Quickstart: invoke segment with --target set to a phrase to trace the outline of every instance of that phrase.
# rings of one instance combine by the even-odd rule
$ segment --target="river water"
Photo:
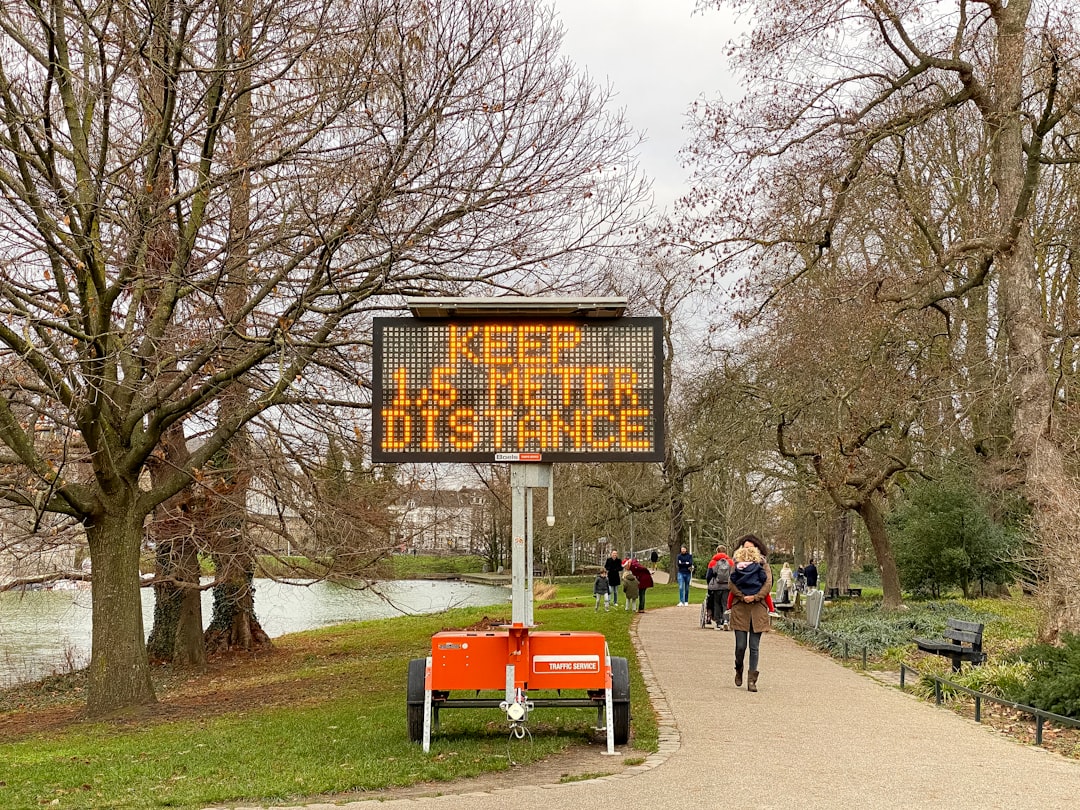
[[[269,637],[350,621],[383,618],[407,614],[433,613],[457,606],[509,605],[510,591],[502,587],[447,581],[404,580],[375,583],[371,589],[361,590],[327,582],[292,584],[256,579],[256,614]],[[89,589],[0,593],[0,687],[33,680],[58,672],[66,672],[89,664],[92,631]],[[145,587],[142,591],[144,628],[148,635],[153,621],[153,590]],[[203,620],[208,623],[212,608],[212,591],[203,591]]]

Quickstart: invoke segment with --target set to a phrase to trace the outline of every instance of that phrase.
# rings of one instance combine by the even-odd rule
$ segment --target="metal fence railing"
[[[787,631],[793,635],[798,634],[813,638],[824,638],[834,645],[826,649],[830,654],[843,660],[847,660],[856,656],[851,654],[853,649],[857,651],[861,658],[861,668],[866,670],[868,659],[868,648],[848,639],[818,628],[811,627],[809,624],[787,617],[773,622],[787,626]],[[839,656],[835,655],[838,650],[841,654]]]
[[[943,684],[949,688],[968,695],[974,698],[976,722],[981,722],[983,701],[987,701],[1031,715],[1035,723],[1035,745],[1042,745],[1043,737],[1043,728],[1046,721],[1080,729],[1080,721],[1040,709],[1011,701],[961,686],[945,678],[929,673],[924,673],[913,667],[900,663],[900,688],[905,690],[906,673],[910,671],[922,678],[933,679],[936,705],[943,704]]]

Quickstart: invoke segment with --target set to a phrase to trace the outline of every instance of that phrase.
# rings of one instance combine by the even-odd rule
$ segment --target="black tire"
[[[624,745],[628,743],[630,736],[630,684],[628,664],[626,659],[621,657],[611,657],[612,690],[612,720],[614,740],[615,745]]]
[[[708,596],[706,596],[701,605],[700,616],[700,627],[703,629],[707,626],[707,612]]]
[[[407,693],[407,724],[410,742],[422,742],[423,738],[424,708],[426,665],[426,659],[410,659],[408,670]]]

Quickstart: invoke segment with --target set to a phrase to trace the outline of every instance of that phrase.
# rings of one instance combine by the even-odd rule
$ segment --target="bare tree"
[[[607,98],[559,56],[559,32],[549,12],[530,0],[413,0],[137,3],[120,0],[90,6],[25,1],[0,8],[0,232],[0,345],[6,370],[0,420],[6,476],[0,494],[14,505],[67,515],[85,525],[93,564],[93,635],[87,706],[92,716],[154,700],[143,635],[138,570],[145,523],[159,505],[207,479],[246,425],[262,413],[300,427],[367,407],[368,314],[403,294],[459,291],[482,283],[488,289],[544,289],[609,249],[643,198],[631,161],[633,141],[621,119],[606,112]],[[86,448],[77,461],[59,457],[37,439],[42,422]],[[244,250],[235,250],[235,188],[247,180]],[[241,104],[251,103],[250,131],[237,143],[237,114]],[[182,424],[186,453],[167,450],[169,431]],[[249,22],[253,33],[249,48],[237,34]]]
[[[1068,4],[1054,0],[976,0],[938,1],[842,0],[830,4],[768,1],[755,4],[755,27],[736,57],[755,91],[737,105],[711,105],[701,110],[694,153],[709,176],[688,200],[697,207],[683,236],[702,249],[716,249],[727,267],[745,258],[754,269],[787,268],[776,289],[798,280],[832,254],[849,227],[864,228],[867,214],[920,235],[915,243],[925,262],[898,276],[899,263],[881,267],[878,297],[901,308],[920,308],[949,314],[971,291],[996,282],[992,304],[1000,314],[1011,414],[1007,444],[1008,473],[1034,507],[1036,531],[1045,547],[1046,636],[1080,629],[1080,538],[1066,511],[1080,491],[1067,466],[1068,441],[1059,429],[1051,370],[1062,339],[1048,323],[1035,243],[1036,200],[1062,166],[1077,162],[1073,142],[1077,95],[1075,20]],[[962,116],[976,124],[990,187],[967,197],[952,184],[974,186],[969,174],[943,182],[919,147],[920,133],[941,133]],[[943,208],[908,207],[903,193],[883,193],[876,202],[855,192],[869,176],[881,177],[887,165],[912,168],[940,202],[955,205],[956,216],[942,216]],[[814,181],[802,185],[803,228],[791,232],[783,222],[773,227],[752,214],[781,187],[798,185],[797,173],[812,169]],[[706,0],[701,6],[747,7],[742,0]]]

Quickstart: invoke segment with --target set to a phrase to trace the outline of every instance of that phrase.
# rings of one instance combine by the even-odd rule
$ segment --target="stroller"
[[[706,628],[712,619],[710,615],[709,605],[710,599],[714,599],[720,600],[722,595],[726,602],[727,591],[710,591],[706,590],[704,598],[702,602],[700,614],[700,626],[702,629]],[[715,624],[716,629],[727,629],[729,621],[729,611],[724,603],[722,611],[721,620]]]
[[[804,596],[808,594],[810,590],[808,586],[805,574],[800,571],[796,573],[795,580],[795,592]]]

